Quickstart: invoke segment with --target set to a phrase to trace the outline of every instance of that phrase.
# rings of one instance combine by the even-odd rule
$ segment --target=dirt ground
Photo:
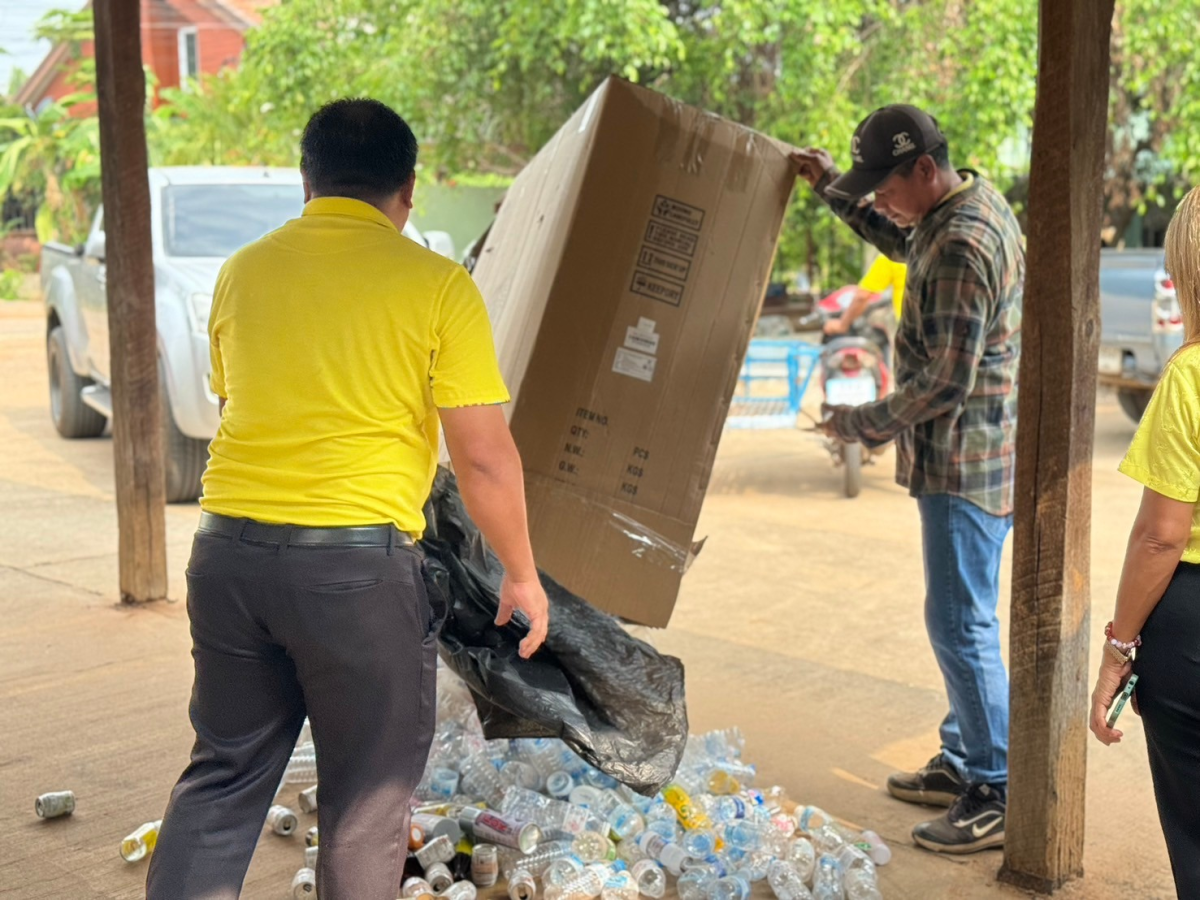
[[[995,882],[1002,855],[994,850],[965,859],[940,858],[913,848],[908,831],[930,812],[889,799],[881,787],[889,772],[922,764],[937,748],[937,725],[945,709],[943,686],[924,633],[919,527],[914,503],[892,483],[890,457],[867,470],[862,495],[853,501],[839,497],[839,477],[814,437],[798,432],[727,432],[698,531],[709,539],[686,581],[670,629],[639,632],[686,663],[693,731],[740,724],[763,784],[782,784],[792,797],[879,832],[895,849],[894,861],[879,873],[888,900],[1005,898],[1025,895]],[[109,439],[69,442],[59,439],[49,420],[40,308],[35,303],[0,303],[0,812],[6,839],[0,843],[0,897],[87,900],[140,897],[146,864],[125,865],[116,852],[121,836],[161,814],[171,785],[185,763],[191,739],[185,712],[191,675],[186,614],[180,601],[133,609],[117,604],[116,527]],[[1169,867],[1155,812],[1140,722],[1129,715],[1120,747],[1089,743],[1086,875],[1059,892],[1067,898],[1172,898]],[[1121,559],[1140,491],[1114,471],[1133,430],[1110,398],[1101,398],[1096,435],[1093,540],[1094,647],[1111,612]],[[242,895],[249,900],[283,897],[302,856],[302,841],[265,834]],[[167,509],[172,597],[178,600],[197,507],[185,504]],[[75,816],[45,823],[33,816],[33,800],[40,792],[72,788],[79,799]],[[1007,632],[1007,580],[1001,614]]]

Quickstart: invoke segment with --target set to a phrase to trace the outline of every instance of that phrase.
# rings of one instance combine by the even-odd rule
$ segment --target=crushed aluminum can
[[[298,805],[301,811],[308,814],[316,812],[318,807],[317,790],[317,786],[313,786],[300,792],[298,796]]]
[[[316,878],[314,870],[307,866],[298,870],[292,882],[292,897],[297,900],[316,896]]]
[[[286,837],[295,833],[299,826],[298,818],[295,812],[284,806],[275,805],[269,809],[267,817],[267,824],[275,834]]]
[[[432,865],[439,863],[449,863],[455,857],[455,847],[448,837],[443,835],[435,838],[427,843],[420,849],[415,852],[418,862],[427,873]]]
[[[75,796],[72,791],[62,791],[42,794],[35,800],[35,810],[37,815],[44,819],[48,819],[72,814],[76,804]]]
[[[443,863],[436,863],[426,870],[426,879],[436,894],[441,894],[448,890],[454,882],[453,877],[448,867]]]

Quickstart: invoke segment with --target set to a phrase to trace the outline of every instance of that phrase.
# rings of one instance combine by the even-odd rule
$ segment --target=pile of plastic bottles
[[[662,897],[673,879],[680,900],[748,900],[755,884],[763,881],[779,900],[882,900],[875,869],[890,860],[890,851],[876,834],[851,830],[818,808],[793,804],[781,788],[755,789],[755,767],[743,760],[744,740],[736,727],[690,738],[675,780],[652,799],[638,795],[579,758],[562,741],[539,739],[485,741],[467,686],[444,669],[439,672],[438,727],[427,768],[414,800],[413,827],[402,895],[407,900],[475,900],[477,890],[503,883],[511,900],[633,900]],[[315,781],[315,754],[306,734],[298,745],[283,782]],[[305,868],[296,874],[293,897],[316,896],[311,871],[320,846],[313,828]]]

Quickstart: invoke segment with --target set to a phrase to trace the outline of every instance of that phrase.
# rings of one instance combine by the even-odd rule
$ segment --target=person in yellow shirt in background
[[[1108,710],[1133,673],[1138,675],[1133,697],[1143,721],[1155,795],[1179,898],[1200,898],[1200,190],[1190,191],[1177,209],[1166,236],[1166,268],[1174,281],[1184,324],[1185,346],[1168,362],[1120,470],[1145,487],[1130,537],[1112,621],[1108,624],[1090,716],[1090,729],[1106,746],[1121,740],[1122,732],[1107,725]]]
[[[483,300],[466,270],[401,235],[412,207],[418,142],[402,118],[380,102],[360,99],[331,102],[311,117],[300,142],[306,201],[302,216],[233,254],[218,277],[209,326],[212,389],[221,400],[222,417],[203,482],[202,514],[187,572],[195,676],[190,712],[196,736],[190,763],[172,793],[148,873],[147,900],[237,900],[260,831],[306,716],[310,719],[320,782],[320,848],[316,892],[325,900],[395,900],[405,865],[410,799],[424,769],[434,730],[437,633],[447,609],[415,543],[425,528],[422,512],[436,469],[440,423],[468,511],[505,567],[497,625],[520,609],[531,623],[519,653],[528,658],[546,637],[548,613],[528,537],[521,461],[500,405],[508,401]]]
[[[896,321],[899,321],[904,293],[907,267],[904,263],[895,262],[880,253],[871,265],[861,281],[850,303],[839,318],[829,320],[824,327],[826,335],[835,336],[847,334],[850,327],[865,311],[870,304],[878,295],[891,288],[893,292],[892,300]]]

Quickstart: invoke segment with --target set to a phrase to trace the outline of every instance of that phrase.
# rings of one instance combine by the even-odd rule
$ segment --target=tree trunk
[[[145,81],[142,62],[139,0],[96,0],[94,7],[95,48],[106,244],[107,288],[113,410],[113,446],[119,538],[120,597],[127,602],[164,598],[167,593],[162,416],[159,400],[150,205],[144,125]]]
[[[1023,349],[1021,368],[1011,642],[1010,788],[1002,880],[1047,893],[1082,873],[1087,735],[1091,470],[1099,329],[1098,282],[1110,34],[1114,0],[1041,0],[1038,90],[1033,137]]]

